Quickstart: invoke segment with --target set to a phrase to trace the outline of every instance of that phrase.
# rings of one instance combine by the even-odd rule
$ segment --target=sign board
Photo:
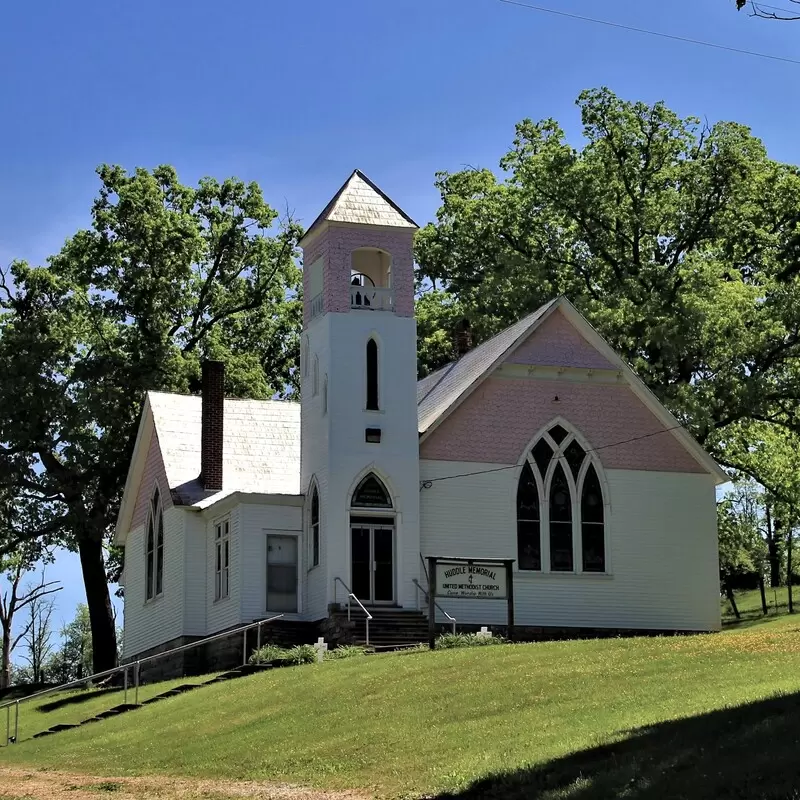
[[[503,563],[459,562],[449,563],[445,561],[436,561],[435,592],[436,597],[486,599],[508,599],[507,570]]]

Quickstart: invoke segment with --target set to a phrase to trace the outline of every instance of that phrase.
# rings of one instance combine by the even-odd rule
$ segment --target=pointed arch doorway
[[[370,605],[392,605],[395,601],[395,520],[393,504],[384,484],[372,472],[360,481],[351,498],[350,528],[351,546],[351,590],[361,602]]]

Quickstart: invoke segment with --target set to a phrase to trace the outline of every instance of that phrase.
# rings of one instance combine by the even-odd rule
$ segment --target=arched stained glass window
[[[550,483],[549,501],[550,533],[550,567],[552,571],[573,571],[572,500],[569,483],[563,468],[559,462],[552,476]]]
[[[530,465],[527,460],[522,469],[517,490],[517,527],[518,549],[518,565],[520,570],[541,570],[541,564],[540,506],[538,485]]]
[[[317,486],[314,485],[312,494],[311,505],[311,517],[310,521],[311,533],[311,566],[317,566],[320,562],[320,511],[319,496]]]
[[[351,506],[355,508],[374,508],[389,509],[393,508],[392,502],[388,493],[384,485],[375,475],[370,473],[358,485],[353,494]]]
[[[605,506],[599,472],[599,462],[592,459],[590,452],[564,424],[556,423],[534,445],[521,471],[517,491],[517,509],[518,567],[522,570],[539,570],[555,572],[606,572],[606,533]]]
[[[605,564],[604,506],[601,486],[594,465],[590,465],[585,474],[583,480],[581,496],[581,513],[582,567],[584,572],[605,572]]]
[[[164,555],[164,536],[163,513],[160,498],[160,491],[156,488],[151,499],[148,520],[146,546],[146,599],[149,600],[163,593]]]

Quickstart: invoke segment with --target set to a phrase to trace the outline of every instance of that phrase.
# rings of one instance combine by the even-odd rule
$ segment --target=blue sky
[[[93,169],[104,161],[132,167],[172,163],[187,183],[206,175],[259,181],[270,204],[288,208],[308,224],[354,167],[362,169],[421,224],[432,219],[438,204],[433,182],[435,171],[471,165],[494,167],[511,142],[514,123],[524,117],[558,119],[577,145],[580,125],[574,101],[581,89],[606,85],[625,98],[666,102],[680,114],[748,123],[777,160],[800,162],[797,117],[800,65],[764,60],[562,18],[488,0],[239,0],[223,3],[200,0],[139,0],[135,2],[29,0],[5,5],[0,34],[0,264],[17,257],[40,262],[86,221],[97,184]],[[733,0],[541,0],[542,5],[663,32],[800,59],[800,23],[769,23],[735,12]],[[67,620],[84,594],[76,558],[62,555],[47,575],[65,582],[59,601],[59,618]]]

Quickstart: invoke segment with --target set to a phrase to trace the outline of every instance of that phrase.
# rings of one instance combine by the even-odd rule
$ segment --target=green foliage
[[[506,643],[505,639],[498,636],[482,637],[474,633],[447,633],[439,636],[436,640],[436,649],[449,649],[467,647],[479,647]]]
[[[93,650],[91,630],[88,608],[86,604],[80,603],[76,608],[75,616],[71,622],[65,625],[61,631],[62,642],[60,647],[44,666],[45,673],[48,681],[57,684],[66,683],[93,674]]]
[[[256,650],[252,653],[248,661],[251,664],[264,664],[282,660],[286,657],[287,649],[273,644],[267,644]]]
[[[510,151],[501,159],[499,176],[484,168],[437,175],[442,201],[436,223],[420,231],[416,244],[419,284],[445,288],[419,303],[428,319],[447,319],[453,305],[470,320],[475,340],[483,340],[558,295],[565,293],[658,396],[725,465],[740,468],[747,459],[747,450],[730,442],[753,422],[798,431],[800,331],[800,169],[769,159],[762,143],[744,126],[724,121],[709,127],[694,118],[681,118],[664,105],[623,101],[606,88],[582,92],[578,100],[583,125],[584,145],[575,150],[555,120],[519,122]],[[436,325],[421,326],[421,374],[439,366],[449,358]]]
[[[751,573],[764,574],[767,557],[767,547],[761,531],[764,514],[764,495],[752,481],[744,481],[734,486],[733,490],[718,504],[718,525],[720,572],[724,579]]]
[[[292,647],[285,652],[284,658],[287,663],[297,665],[314,663],[317,659],[317,652],[313,645],[306,644]]]
[[[325,660],[340,660],[363,656],[368,650],[364,647],[353,645],[343,645],[327,651],[325,654]]]
[[[205,178],[194,188],[180,183],[171,166],[129,173],[116,165],[99,168],[100,190],[92,208],[92,226],[75,234],[42,268],[17,261],[0,278],[0,487],[11,488],[23,507],[14,510],[18,517],[32,508],[31,524],[16,524],[12,536],[0,532],[0,552],[10,552],[22,541],[59,541],[79,551],[87,593],[97,670],[114,665],[115,633],[105,574],[103,544],[117,516],[145,390],[196,392],[203,357],[226,361],[228,394],[263,399],[295,390],[300,318],[300,274],[296,262],[299,227],[290,221],[279,222],[277,212],[267,205],[257,184]]]

